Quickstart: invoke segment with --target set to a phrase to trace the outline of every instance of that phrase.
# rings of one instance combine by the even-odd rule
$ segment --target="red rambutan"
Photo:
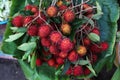
[[[100,44],[102,51],[104,51],[108,49],[109,45],[107,42],[104,42],[100,43]]]
[[[55,31],[53,31],[50,35],[50,39],[53,43],[57,43],[61,41],[62,37],[62,36],[59,32]]]
[[[60,46],[60,50],[64,52],[68,52],[72,50],[74,46],[73,45],[73,44],[70,40],[69,38],[65,38],[61,40]]]
[[[42,46],[47,47],[48,48],[51,44],[49,39],[47,38],[41,38],[41,42]]]
[[[33,18],[32,16],[26,16],[24,19],[23,25],[24,24],[25,25],[31,22]]]
[[[75,16],[74,12],[70,10],[67,10],[63,15],[64,20],[67,22],[72,22],[74,20]]]
[[[53,59],[49,59],[47,62],[49,66],[53,66],[51,67],[55,66],[55,60]]]
[[[75,76],[79,76],[83,75],[83,70],[82,66],[77,65],[77,67],[76,65],[73,69],[73,75]]]
[[[14,17],[12,21],[12,24],[16,27],[23,27],[23,18],[24,20],[23,16],[19,15],[19,16]]]
[[[70,52],[68,56],[68,60],[72,62],[73,62],[77,61],[78,57],[78,53],[77,55],[76,50],[75,52],[74,50]]]
[[[36,59],[36,66],[41,66],[42,64],[42,63],[41,59],[37,58],[39,59]]]
[[[27,31],[28,35],[33,36],[37,36],[38,32],[38,27],[34,25],[33,25],[29,27]]]
[[[38,34],[40,38],[46,37],[50,34],[51,30],[50,26],[48,25],[41,25],[39,29]]]

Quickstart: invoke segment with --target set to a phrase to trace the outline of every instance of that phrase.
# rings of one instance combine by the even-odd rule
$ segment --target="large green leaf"
[[[114,74],[111,80],[119,80],[120,78],[120,67],[119,67]]]

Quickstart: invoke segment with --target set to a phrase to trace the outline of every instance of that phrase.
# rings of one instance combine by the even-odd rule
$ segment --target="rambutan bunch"
[[[99,58],[99,55],[104,54],[103,52],[107,51],[109,47],[109,43],[105,40],[101,40],[101,31],[99,25],[98,26],[94,15],[97,13],[96,10],[93,5],[91,5],[86,2],[82,2],[79,4],[76,3],[76,5],[71,3],[71,0],[59,0],[56,2],[53,0],[52,4],[48,6],[47,7],[42,5],[43,6],[30,5],[26,5],[23,11],[26,12],[30,12],[33,14],[20,14],[14,17],[11,22],[14,27],[12,28],[14,34],[23,33],[22,35],[17,35],[18,39],[20,39],[24,38],[21,43],[22,44],[17,48],[24,52],[23,56],[24,60],[28,61],[32,67],[33,68],[34,66],[39,68],[45,64],[49,67],[55,68],[56,70],[61,71],[59,75],[63,74],[68,76],[72,76],[75,78],[85,76],[87,76],[92,73],[96,75],[95,71],[94,70],[93,65],[98,62]],[[25,49],[21,49],[21,45]]]

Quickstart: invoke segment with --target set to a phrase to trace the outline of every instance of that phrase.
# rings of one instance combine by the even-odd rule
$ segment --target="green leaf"
[[[55,69],[54,68],[47,65],[48,64],[43,64],[43,65],[39,67],[39,75],[42,80],[55,80]]]
[[[30,64],[31,68],[34,69],[36,65],[36,58],[37,58],[35,54],[35,52],[32,56]]]
[[[24,33],[15,33],[17,34],[10,35],[8,39],[4,40],[7,42],[12,42],[18,39],[24,35]]]
[[[24,73],[26,78],[29,79],[33,76],[34,72],[29,66],[27,63],[21,60],[18,60]]]
[[[35,48],[36,47],[36,43],[34,42],[29,42],[27,43],[23,43],[22,45],[18,46],[18,49],[24,51],[28,51]]]
[[[18,27],[11,27],[9,28],[13,31],[11,32],[16,32],[18,29]]]
[[[27,51],[26,51],[22,58],[22,60],[26,60],[31,53],[31,50]]]
[[[15,32],[24,33],[27,31],[27,28],[23,27],[20,28],[14,27],[9,28],[15,33]]]
[[[120,78],[120,67],[118,68],[117,69],[113,76],[111,80],[119,80]]]
[[[85,16],[84,17],[84,18],[86,21],[87,22],[91,25],[92,25],[92,27],[96,26],[94,25],[94,21],[91,19]]]
[[[23,27],[21,28],[17,28],[19,29],[15,32],[21,32],[25,33],[27,30],[27,28]]]
[[[75,30],[79,28],[80,27],[82,27],[80,26],[86,22],[86,20],[85,19],[81,19],[77,18],[71,23],[70,24],[72,28],[72,29],[71,33],[69,37],[73,42],[76,32],[75,34]]]
[[[92,72],[94,76],[98,76],[97,75],[95,71],[92,66],[93,65],[88,65],[87,68]]]
[[[86,65],[90,63],[90,61],[86,60],[79,60],[79,63],[78,64],[82,65]]]
[[[95,19],[98,20],[102,17],[103,13],[100,5],[96,0],[97,13],[92,16],[94,20]]]
[[[61,17],[55,17],[51,18],[52,20],[52,22],[54,22],[58,24],[60,24],[62,20],[61,21]]]
[[[24,16],[29,16],[34,14],[29,10],[25,11],[26,10],[22,10],[21,9],[20,14]]]
[[[70,62],[68,61],[66,61],[63,69],[62,75],[65,75],[66,71],[70,68]]]
[[[94,33],[89,33],[88,36],[90,39],[91,40],[95,42],[100,42],[100,36]]]

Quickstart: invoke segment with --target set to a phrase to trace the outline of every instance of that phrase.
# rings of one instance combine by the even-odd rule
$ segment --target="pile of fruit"
[[[79,76],[86,76],[92,73],[92,74],[96,75],[96,74],[92,66],[99,60],[99,56],[105,51],[108,49],[109,45],[106,41],[101,41],[101,32],[98,25],[97,24],[96,20],[100,19],[100,18],[103,14],[100,6],[98,2],[94,5],[89,4],[89,0],[87,1],[82,1],[82,2],[78,4],[76,3],[72,3],[71,0],[59,0],[55,2],[57,0],[53,0],[53,2],[47,7],[43,7],[40,1],[39,6],[29,4],[24,7],[24,9],[23,9],[16,14],[14,16],[11,21],[13,27],[10,28],[14,34],[9,36],[10,37],[4,41],[8,42],[12,42],[20,39],[21,41],[22,42],[18,42],[17,49],[23,52],[21,59],[31,65],[31,68],[39,67],[43,65],[43,64],[47,64],[51,67],[53,67],[57,70],[61,70],[60,74],[62,74],[74,77]]]

